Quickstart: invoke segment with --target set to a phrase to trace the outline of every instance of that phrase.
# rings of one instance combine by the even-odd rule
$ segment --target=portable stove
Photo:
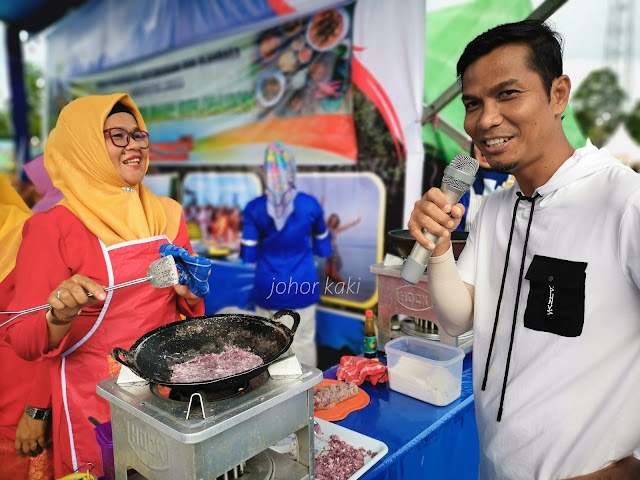
[[[471,351],[473,343],[473,331],[469,332],[457,337],[451,337],[444,330],[439,328],[439,322],[428,289],[427,274],[423,274],[420,281],[415,285],[408,284],[402,280],[401,275],[402,266],[386,266],[382,263],[370,265],[370,271],[377,275],[378,285],[378,350],[384,351],[386,344],[392,337],[391,329],[392,315],[403,314],[413,318],[401,322],[401,333],[417,336],[462,348],[467,353]],[[399,332],[394,332],[396,336]]]
[[[270,378],[267,371],[253,379],[241,389],[200,393],[180,398],[175,392],[165,393],[166,388],[151,384],[118,384],[116,376],[97,383],[97,393],[111,403],[111,411],[116,480],[127,480],[127,468],[132,468],[148,480],[208,480],[240,478],[244,480],[302,480],[315,478],[314,447],[313,387],[322,381],[322,371],[302,364],[302,375],[297,378]],[[297,435],[298,451],[297,460],[273,451],[268,447],[293,433]]]

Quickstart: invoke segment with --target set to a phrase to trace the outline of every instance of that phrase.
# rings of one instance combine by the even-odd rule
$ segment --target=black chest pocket
[[[567,337],[578,337],[583,330],[584,316],[585,284],[587,263],[571,261],[535,255],[525,277],[531,283],[524,318],[524,326],[531,329],[555,334]]]

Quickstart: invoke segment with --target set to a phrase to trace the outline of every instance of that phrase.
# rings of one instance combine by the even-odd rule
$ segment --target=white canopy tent
[[[637,170],[640,168],[640,146],[629,133],[624,124],[622,122],[608,140],[603,147],[623,163]]]

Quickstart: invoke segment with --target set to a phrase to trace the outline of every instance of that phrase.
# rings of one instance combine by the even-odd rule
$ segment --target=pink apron
[[[120,365],[110,357],[111,348],[118,347],[129,349],[134,342],[145,333],[167,323],[180,319],[177,303],[178,296],[173,288],[157,289],[145,282],[109,292],[96,320],[72,330],[73,340],[61,355],[60,376],[54,387],[53,408],[59,415],[54,415],[53,435],[56,463],[56,472],[70,473],[90,461],[97,466],[92,472],[98,476],[102,475],[100,452],[95,436],[94,427],[87,418],[92,416],[102,422],[110,421],[110,403],[96,394],[96,385],[99,381],[118,374]],[[109,275],[109,286],[146,276],[146,271],[150,263],[159,258],[159,246],[170,242],[164,235],[147,239],[123,243],[107,248],[101,243]]]

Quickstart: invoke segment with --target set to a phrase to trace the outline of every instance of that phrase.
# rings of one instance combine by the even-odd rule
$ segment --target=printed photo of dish
[[[288,84],[290,88],[294,90],[303,88],[307,81],[307,68],[301,68],[291,75],[288,80]]]
[[[315,50],[322,51],[330,50],[342,40],[346,34],[349,28],[349,16],[343,8],[322,11],[314,16],[308,24],[306,35],[307,41]]]
[[[285,50],[280,56],[278,60],[278,66],[281,72],[288,74],[294,71],[297,67],[297,63],[296,56],[294,52],[290,50]]]
[[[304,27],[301,20],[297,20],[284,24],[282,27],[282,31],[285,37],[292,37],[302,32]]]
[[[256,98],[261,105],[265,107],[270,107],[276,104],[283,96],[285,89],[285,78],[283,74],[275,69],[271,71],[265,72],[258,79],[256,90]]]
[[[261,62],[265,63],[270,61],[276,58],[279,49],[282,43],[281,39],[277,35],[271,34],[267,34],[258,41],[258,58]]]
[[[296,51],[298,51],[304,47],[306,42],[304,35],[300,35],[291,42],[291,48]]]
[[[299,51],[297,55],[298,62],[303,65],[307,63],[311,60],[312,56],[312,50],[308,47],[306,47]]]

